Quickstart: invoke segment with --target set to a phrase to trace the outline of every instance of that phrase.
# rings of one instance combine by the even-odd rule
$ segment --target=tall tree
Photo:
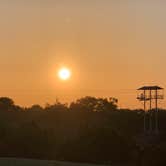
[[[71,111],[72,110],[85,111],[109,111],[116,110],[117,108],[117,106],[118,100],[114,98],[108,98],[110,99],[104,98],[98,98],[87,96],[86,97],[78,99],[76,102],[72,102],[70,106]]]

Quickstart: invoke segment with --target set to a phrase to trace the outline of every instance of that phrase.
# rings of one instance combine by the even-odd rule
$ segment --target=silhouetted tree
[[[28,111],[43,111],[43,108],[39,105],[35,104],[37,105],[32,105],[29,109],[28,107]]]
[[[112,111],[117,109],[117,106],[118,100],[114,98],[108,98],[110,99],[104,98],[97,98],[88,96],[77,100],[76,102],[72,102],[70,106],[71,111],[72,110],[83,111],[98,111],[96,112],[103,111]]]
[[[63,104],[58,101],[57,99],[55,103],[56,104],[50,105],[51,104],[46,104],[45,110],[48,111],[67,111],[68,109],[67,104]]]
[[[7,111],[13,110],[15,106],[14,103],[15,102],[11,99],[7,97],[1,97],[0,100],[0,110]]]

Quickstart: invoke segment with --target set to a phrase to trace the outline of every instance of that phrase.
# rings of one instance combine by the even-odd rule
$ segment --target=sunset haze
[[[1,0],[0,3],[0,62],[0,76],[1,74],[0,89],[0,96],[10,96],[18,105],[27,106],[37,103],[43,105],[47,103],[53,103],[58,99],[63,102],[70,102],[80,97],[86,96],[109,97],[114,97],[119,98],[119,107],[136,108],[140,108],[141,104],[136,99],[136,89],[144,85],[160,85],[166,88],[166,76],[163,74],[166,69],[166,51],[165,47],[166,39],[166,9],[166,1],[149,0],[128,0],[124,1],[118,0],[7,0]],[[68,81],[62,82],[57,76],[57,72],[63,66],[67,66],[72,72],[72,76]],[[166,103],[162,103],[165,108]]]

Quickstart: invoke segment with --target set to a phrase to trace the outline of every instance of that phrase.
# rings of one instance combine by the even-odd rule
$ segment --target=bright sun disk
[[[71,73],[69,69],[67,68],[63,68],[59,70],[58,75],[61,80],[67,80],[71,77]]]

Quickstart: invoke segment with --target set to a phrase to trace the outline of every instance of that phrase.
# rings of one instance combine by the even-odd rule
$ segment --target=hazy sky
[[[166,2],[163,0],[69,0],[0,0],[0,73],[1,77],[0,86],[0,96],[8,96],[14,99],[16,103],[25,106],[38,103],[44,105],[46,102],[53,103],[57,97],[62,101],[70,101],[80,97],[88,95],[106,97],[112,96],[119,98],[120,107],[140,107],[141,105],[136,100],[136,93],[135,89],[145,84],[166,86],[166,74],[165,76],[166,66]],[[63,65],[70,67],[73,73],[71,80],[64,83],[57,78],[57,70]],[[166,102],[162,105],[166,106]]]

